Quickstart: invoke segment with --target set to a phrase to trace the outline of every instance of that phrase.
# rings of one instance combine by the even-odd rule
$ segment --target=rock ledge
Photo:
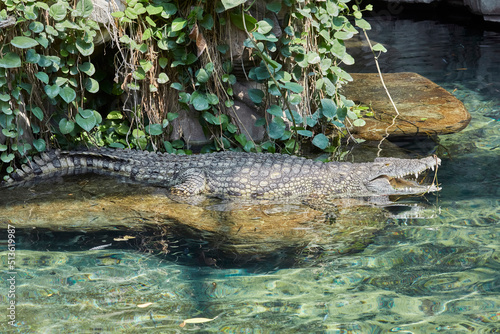
[[[416,73],[402,72],[404,73],[395,73],[383,74],[383,78],[400,114],[396,119],[395,125],[389,128],[396,113],[382,85],[378,73],[351,74],[354,80],[343,88],[344,95],[356,103],[369,107],[369,111],[373,111],[373,116],[363,116],[366,123],[363,127],[353,127],[352,132],[355,137],[370,140],[379,140],[383,138],[388,127],[389,136],[430,136],[454,133],[462,130],[469,124],[471,117],[461,101],[443,88],[426,78]]]

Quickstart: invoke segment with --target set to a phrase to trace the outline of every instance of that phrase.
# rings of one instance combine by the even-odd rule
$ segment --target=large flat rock
[[[426,78],[416,73],[403,72],[383,74],[384,81],[399,111],[398,117],[384,89],[377,73],[365,73],[351,74],[354,80],[343,88],[344,95],[355,102],[368,107],[374,116],[363,116],[366,123],[363,127],[353,127],[351,131],[355,137],[371,140],[379,140],[383,138],[386,132],[391,136],[430,136],[454,133],[462,130],[469,124],[471,117],[461,101],[443,88]],[[395,124],[391,126],[395,116]]]
[[[187,239],[198,240],[205,246],[195,251],[214,257],[220,256],[237,260],[241,263],[257,258],[261,260],[278,256],[284,253],[306,252],[318,248],[336,249],[340,254],[362,249],[371,242],[372,236],[385,226],[387,211],[361,203],[353,199],[347,199],[338,203],[336,222],[326,219],[325,213],[297,203],[242,203],[207,200],[196,205],[173,201],[166,196],[166,189],[120,182],[113,178],[91,175],[84,175],[79,177],[69,177],[63,182],[45,183],[26,188],[3,189],[0,193],[0,225],[6,228],[7,223],[15,225],[17,230],[45,230],[61,232],[77,232],[83,235],[99,233],[103,235],[102,243],[118,247],[127,241],[105,238],[109,231],[133,236],[132,243],[144,245],[155,253],[159,244],[165,253],[174,252],[170,241]],[[168,236],[167,242],[159,243],[162,237]],[[144,231],[156,231],[153,236]]]

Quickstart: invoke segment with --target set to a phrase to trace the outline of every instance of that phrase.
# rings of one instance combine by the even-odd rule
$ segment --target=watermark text
[[[16,258],[16,247],[15,234],[16,230],[14,225],[8,224],[7,229],[7,248],[8,246],[7,265],[8,269],[7,274],[8,278],[6,280],[8,285],[7,296],[8,303],[7,310],[7,314],[8,324],[12,326],[16,326],[16,275],[17,275],[15,262]]]

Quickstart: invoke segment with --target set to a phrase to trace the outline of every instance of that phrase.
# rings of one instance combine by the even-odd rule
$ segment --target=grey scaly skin
[[[184,197],[199,195],[207,195],[222,198],[234,197],[252,199],[275,199],[328,197],[332,198],[398,195],[412,195],[441,190],[434,184],[420,184],[409,179],[410,175],[418,178],[419,174],[428,169],[434,170],[440,163],[440,159],[436,157],[428,157],[420,159],[379,158],[369,163],[343,163],[333,162],[325,163],[288,155],[261,153],[222,152],[199,155],[178,155],[129,150],[100,149],[84,151],[51,151],[35,157],[29,165],[24,165],[12,173],[1,185],[10,186],[57,176],[92,173],[121,176],[132,180],[169,188],[172,195]]]

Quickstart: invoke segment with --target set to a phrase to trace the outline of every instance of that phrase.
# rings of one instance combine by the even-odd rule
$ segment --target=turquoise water
[[[344,239],[356,239],[356,247],[335,239],[327,243],[315,240],[314,235],[336,230],[337,226],[324,224],[324,216],[295,228],[304,245],[296,240],[291,248],[279,247],[269,256],[233,257],[219,234],[201,236],[191,227],[186,227],[180,240],[172,229],[163,229],[161,224],[175,225],[162,215],[168,205],[155,212],[150,206],[142,208],[132,194],[162,200],[160,193],[98,179],[89,181],[73,180],[63,187],[52,186],[31,191],[17,189],[1,196],[2,254],[0,333],[172,333],[180,332],[215,333],[497,333],[500,329],[500,232],[499,223],[500,67],[500,33],[476,30],[456,25],[431,21],[374,21],[371,38],[388,46],[389,54],[381,57],[382,66],[386,72],[403,71],[418,72],[446,88],[464,102],[473,117],[470,125],[461,133],[440,137],[440,144],[432,147],[444,161],[438,175],[443,189],[438,195],[419,200],[426,209],[425,218],[384,218],[376,226],[362,225],[363,234],[342,232]],[[14,327],[8,324],[9,282],[6,227],[9,220],[16,228],[16,309]],[[188,221],[200,219],[204,214],[186,207],[182,213]],[[374,72],[372,61],[367,57],[357,66],[360,71]],[[129,204],[112,211],[121,203],[124,191],[130,199]],[[104,196],[91,187],[93,182],[101,185]],[[181,327],[185,319],[206,318],[188,323]],[[43,200],[43,196],[55,198],[53,204]],[[212,252],[216,247],[227,250],[222,253]],[[119,242],[126,234],[134,238]],[[72,198],[79,199],[77,205],[70,204]],[[161,251],[162,245],[168,248],[168,254]],[[264,245],[272,248],[273,242]]]

